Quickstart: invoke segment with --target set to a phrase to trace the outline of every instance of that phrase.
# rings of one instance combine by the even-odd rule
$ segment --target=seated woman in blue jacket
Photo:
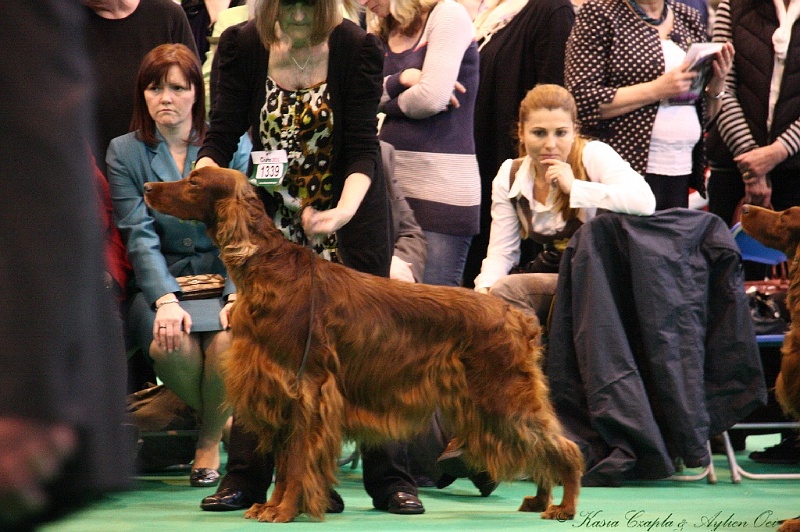
[[[219,357],[229,346],[230,334],[227,328],[229,305],[222,303],[234,289],[232,282],[227,279],[223,297],[186,302],[179,299],[183,291],[175,277],[199,274],[226,274],[219,252],[206,234],[204,224],[186,222],[151,210],[145,205],[143,187],[146,182],[180,180],[190,173],[206,131],[203,79],[198,58],[186,45],[166,44],[154,48],[143,60],[137,77],[132,132],[111,141],[106,160],[116,223],[123,236],[134,272],[134,284],[126,326],[134,347],[141,348],[152,359],[157,376],[199,414],[201,428],[190,478],[191,484],[199,487],[215,485],[219,479],[219,446],[223,429],[231,413],[223,408],[224,388],[219,371]],[[243,141],[230,167],[246,172],[250,148]]]

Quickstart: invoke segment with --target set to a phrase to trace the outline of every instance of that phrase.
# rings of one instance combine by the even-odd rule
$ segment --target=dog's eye
[[[188,184],[193,187],[199,186],[195,178],[189,178],[188,180]]]

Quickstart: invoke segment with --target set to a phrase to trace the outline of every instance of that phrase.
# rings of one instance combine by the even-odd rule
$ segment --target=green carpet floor
[[[243,519],[243,511],[218,513],[202,512],[199,507],[200,498],[214,491],[189,487],[186,473],[137,477],[133,490],[108,496],[90,508],[61,521],[41,528],[46,532],[184,531],[188,532],[273,530],[277,527],[291,531],[320,530],[349,532],[362,531],[512,531],[635,530],[652,532],[687,531],[776,530],[778,520],[800,515],[800,480],[744,480],[739,484],[732,484],[728,462],[724,455],[713,455],[718,477],[718,483],[712,486],[704,480],[689,482],[664,481],[631,483],[619,488],[586,488],[582,491],[576,520],[561,523],[541,520],[537,514],[520,513],[515,510],[524,496],[534,494],[535,486],[526,482],[503,484],[488,498],[482,498],[468,480],[460,480],[444,490],[429,488],[419,490],[427,512],[417,516],[397,516],[374,510],[362,487],[360,468],[351,469],[349,465],[341,468],[339,490],[346,504],[345,513],[328,516],[324,522],[311,522],[305,516],[288,525],[276,525]],[[746,452],[736,453],[741,466],[750,472],[773,473],[800,472],[800,466],[766,466],[748,461]],[[748,437],[748,450],[757,450],[777,442],[777,435]],[[561,488],[554,493],[560,501]]]

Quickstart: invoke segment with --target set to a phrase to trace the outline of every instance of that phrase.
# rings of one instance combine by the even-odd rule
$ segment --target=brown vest
[[[556,233],[551,235],[546,235],[533,231],[532,212],[528,199],[523,196],[516,198],[511,198],[510,201],[517,213],[520,223],[520,235],[523,240],[529,239],[541,245],[546,249],[554,249],[562,253],[569,240],[582,224],[578,218],[574,218],[568,221],[564,227]],[[523,158],[518,158],[512,161],[509,179],[509,190],[513,185],[517,172],[521,166]]]

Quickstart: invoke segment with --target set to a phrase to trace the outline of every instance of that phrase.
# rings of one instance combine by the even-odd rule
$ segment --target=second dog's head
[[[775,211],[751,205],[744,205],[742,209],[741,224],[744,231],[767,247],[780,250],[791,260],[797,253],[797,249],[800,244],[800,207],[792,207],[783,211]]]

